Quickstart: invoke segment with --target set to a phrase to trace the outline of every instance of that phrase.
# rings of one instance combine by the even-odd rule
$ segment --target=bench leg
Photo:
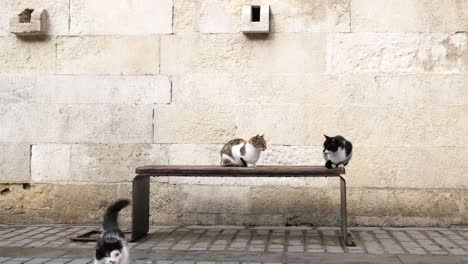
[[[356,246],[356,245],[352,238],[350,234],[348,234],[347,225],[347,210],[346,189],[346,182],[344,178],[340,176],[341,207],[341,232],[344,243],[347,246]]]
[[[131,242],[135,241],[144,236],[148,233],[149,229],[149,206],[150,184],[150,176],[137,175],[133,180],[132,191],[132,231]]]

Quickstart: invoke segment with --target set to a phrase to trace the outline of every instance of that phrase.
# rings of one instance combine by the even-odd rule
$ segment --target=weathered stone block
[[[172,33],[172,0],[145,0],[134,3],[125,1],[103,0],[99,1],[89,0],[74,0],[70,2],[70,12],[71,18],[70,29],[70,33],[76,35],[139,35],[162,34],[168,34]]]
[[[266,187],[252,187],[250,193],[251,213],[258,214],[273,214],[277,213],[285,215],[292,221],[294,218],[298,218],[302,215],[307,214],[314,216],[318,216],[319,206],[319,202],[318,189],[301,187],[295,188],[288,188],[282,187],[278,188]]]
[[[400,150],[401,161],[395,176],[395,185],[400,188],[404,187],[411,188],[468,188],[468,183],[464,180],[468,175],[468,164],[460,161],[460,157],[468,154],[468,148],[464,147],[411,147]]]
[[[95,75],[46,75],[36,76],[28,75],[24,76],[10,75],[0,76],[0,103],[14,103],[19,102],[43,104],[129,104],[133,105],[162,103],[165,104],[171,102],[171,83],[167,76],[131,76]]]
[[[223,145],[219,144],[171,144],[167,145],[167,149],[169,164],[174,165],[220,165],[220,151]]]
[[[31,178],[33,182],[54,182],[75,181],[76,179],[70,177],[71,151],[71,145],[65,144],[42,144],[38,145],[33,145],[31,151],[32,152],[31,159]]]
[[[436,73],[466,73],[468,68],[468,39],[466,33],[456,33],[452,34],[438,33],[428,34],[406,33],[355,33],[351,34],[329,34],[327,53],[327,72],[332,73],[357,72],[411,73],[433,72]]]
[[[352,31],[357,32],[361,31],[368,32],[445,32],[468,31],[468,2],[464,1],[450,0],[442,2],[436,0],[422,1],[407,1],[403,0],[389,1],[381,0],[375,1],[357,0],[353,0],[351,10]]]
[[[415,143],[408,140],[408,136],[416,137],[411,135],[412,132],[418,132],[422,124],[418,121],[413,122],[415,116],[411,115],[407,108],[392,105],[374,106],[350,105],[336,110],[339,122],[339,134],[341,134],[358,146],[358,145],[373,146],[389,146],[387,147],[403,146],[410,143]]]
[[[259,133],[261,134],[265,133],[267,143],[282,145],[317,145],[323,143],[323,134],[337,134],[342,131],[339,115],[342,110],[337,108],[322,106],[305,106],[295,104],[287,105],[239,105],[236,110],[237,116],[237,136],[254,135]]]
[[[61,213],[56,216],[57,222],[64,223],[97,223],[101,221],[105,209],[110,202],[117,198],[117,189],[118,185],[114,184],[97,185],[95,184],[68,184],[64,185],[55,185],[54,206],[54,210]],[[130,208],[125,208],[122,212],[125,215]],[[92,199],[84,199],[88,197],[92,197]]]
[[[22,143],[0,143],[0,182],[6,183],[17,182],[28,182],[30,179],[30,144]]]
[[[350,1],[323,0],[317,1],[272,1],[268,0],[255,3],[245,0],[228,1],[216,0],[191,1],[187,0],[176,0],[174,3],[174,30],[177,34],[194,32],[207,33],[235,33],[240,32],[240,27],[241,9],[242,5],[259,4],[270,5],[271,18],[270,21],[270,32],[350,32]]]
[[[434,189],[419,190],[413,189],[401,189],[392,191],[389,194],[389,215],[393,216],[414,217],[425,217],[434,219],[438,219],[443,216],[456,215],[460,215],[462,207],[462,196],[460,192],[456,191],[445,191]]]
[[[10,10],[10,5],[11,5],[10,1],[0,1],[0,36],[5,36],[9,34],[9,16],[11,15]]]
[[[0,127],[0,141],[7,142],[34,142],[67,143],[85,142],[92,143],[147,143],[152,142],[152,120],[153,108],[149,106],[96,105],[53,105],[31,104],[10,104],[8,105],[0,105],[0,123],[5,124]]]
[[[186,203],[186,193],[183,192],[183,188],[181,185],[177,185],[165,183],[152,183],[151,186],[150,198],[150,202],[151,214],[156,213],[164,213],[177,214],[181,215],[183,211],[184,204]]]
[[[189,74],[173,76],[173,99],[175,103],[220,104],[230,105],[235,104],[267,105],[276,104],[326,105],[339,105],[349,98],[343,95],[349,88],[351,80],[347,81],[343,80],[339,77],[332,75],[310,74],[299,75],[246,74]],[[361,83],[373,81],[373,78],[367,76]],[[353,82],[358,83],[358,76]]]
[[[183,185],[183,191],[186,198],[183,207],[183,212],[195,213],[193,212],[202,213],[227,213],[246,214],[249,210],[249,187],[214,186],[191,185]]]
[[[468,85],[468,76],[461,74],[438,75],[430,74],[417,74],[415,75],[385,75],[376,77],[378,83],[381,91],[395,91],[393,98],[401,101],[405,104],[412,106],[434,106],[465,105],[468,100],[468,94],[465,89]]]
[[[430,132],[430,141],[433,145],[438,146],[468,147],[468,142],[466,142],[465,138],[468,133],[468,105],[465,104],[461,106],[439,107],[429,107],[421,109],[418,113],[421,114],[422,111],[425,111],[424,117],[431,125],[429,130]],[[453,143],[458,142],[460,143]]]
[[[376,217],[385,218],[388,214],[388,199],[389,191],[384,189],[376,189],[354,188],[349,188],[347,193],[348,209],[348,213],[350,217]],[[325,195],[320,197],[325,199]],[[319,208],[326,210],[326,208]]]
[[[147,165],[155,165],[168,164],[168,157],[167,152],[164,146],[147,144],[99,144],[95,145],[87,144],[75,144],[71,146],[70,173],[70,177],[72,181],[97,182],[112,182],[131,181],[135,175],[134,172],[136,167]]]
[[[236,120],[234,112],[226,106],[216,105],[160,105],[155,108],[154,119],[155,128],[154,131],[154,143],[224,143],[233,138],[235,131]]]
[[[57,73],[62,74],[155,74],[159,72],[159,36],[69,36],[62,36],[57,38]]]
[[[265,152],[263,152],[258,164],[265,165],[318,165],[322,165],[324,162],[322,153],[323,147],[319,146],[284,146],[270,145]]]
[[[55,71],[55,51],[55,45],[56,43],[55,38],[50,37],[40,40],[36,39],[26,40],[20,40],[15,37],[0,37],[0,66],[0,74],[35,74],[54,73]]]
[[[409,156],[405,153],[409,150],[406,148],[380,147],[367,147],[365,145],[356,145],[353,149],[353,156],[350,163],[346,168],[346,176],[349,177],[348,186],[353,187],[394,187],[397,175],[401,174],[401,164],[404,164],[408,162]],[[420,158],[415,157],[411,158],[411,162],[415,162]]]
[[[8,214],[12,215],[30,213],[30,211],[48,209],[52,209],[54,205],[54,186],[45,184],[34,184],[20,183],[16,184],[0,184],[0,190],[2,198],[0,201],[0,214]]]
[[[254,36],[250,40],[239,34],[183,35],[161,36],[161,73],[172,75],[191,73],[232,73],[268,73],[281,74],[316,73],[323,72],[325,67],[325,34],[317,33],[310,34],[270,34],[266,36]]]

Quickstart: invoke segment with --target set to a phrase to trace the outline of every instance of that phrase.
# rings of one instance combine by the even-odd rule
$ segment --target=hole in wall
[[[5,188],[0,191],[0,195],[6,195],[10,193],[10,189],[9,188]]]
[[[261,10],[260,6],[251,6],[251,22],[260,22],[260,8]]]
[[[31,184],[27,183],[23,183],[22,185],[23,189],[25,189],[26,190],[31,188]]]
[[[34,10],[35,9],[30,9],[28,8],[24,10],[18,15],[19,19],[19,23],[30,23],[31,21],[31,15]]]

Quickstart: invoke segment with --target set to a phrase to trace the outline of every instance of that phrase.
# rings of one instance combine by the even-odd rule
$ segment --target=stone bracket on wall
[[[26,8],[15,16],[10,19],[10,32],[16,35],[21,36],[31,36],[44,35],[46,34],[47,20],[47,16],[46,11],[42,8]]]
[[[270,9],[269,5],[243,5],[242,8],[242,22],[241,31],[244,33],[269,33],[270,29]]]

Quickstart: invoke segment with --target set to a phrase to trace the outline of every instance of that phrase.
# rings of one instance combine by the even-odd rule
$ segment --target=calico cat
[[[221,166],[232,167],[246,167],[251,166],[255,167],[258,160],[262,151],[266,150],[266,142],[263,135],[258,135],[253,137],[247,142],[242,139],[234,139],[225,144],[220,152],[221,156]]]
[[[350,160],[352,156],[352,143],[341,136],[330,137],[326,135],[324,135],[326,139],[323,145],[324,145],[323,156],[326,162],[325,166],[328,168],[332,168],[343,167],[347,165]]]
[[[103,217],[103,231],[99,239],[98,237],[95,255],[94,264],[130,264],[129,255],[129,249],[123,232],[119,229],[118,222],[118,212],[130,204],[130,199],[117,199],[108,206]]]

